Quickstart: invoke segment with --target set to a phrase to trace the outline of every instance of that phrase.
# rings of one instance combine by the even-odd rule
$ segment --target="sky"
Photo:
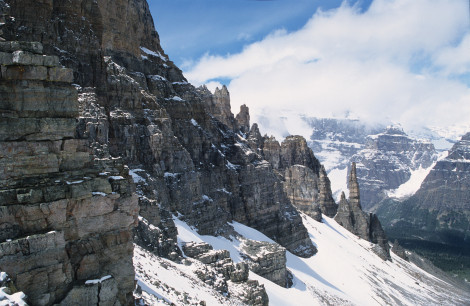
[[[231,96],[232,111],[236,114],[241,104],[246,104],[250,109],[252,122],[258,122],[262,133],[274,134],[278,139],[290,134],[299,134],[308,137],[311,131],[301,118],[305,116],[319,117],[353,118],[372,123],[399,123],[408,131],[428,127],[441,132],[453,129],[459,133],[470,129],[470,24],[468,0],[374,0],[367,1],[303,0],[294,1],[282,0],[263,1],[240,0],[148,0],[163,49],[183,71],[186,78],[195,86],[206,84],[212,91],[217,86],[227,85]]]

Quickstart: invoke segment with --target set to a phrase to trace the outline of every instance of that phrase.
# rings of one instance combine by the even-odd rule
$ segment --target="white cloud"
[[[424,125],[442,126],[465,122],[470,118],[470,91],[468,85],[459,81],[458,75],[470,72],[470,35],[468,31],[468,2],[463,0],[375,0],[366,12],[361,13],[357,8],[344,4],[338,9],[315,13],[302,29],[289,33],[283,30],[276,31],[261,41],[249,45],[240,53],[226,56],[206,55],[185,74],[192,83],[201,84],[217,78],[231,78],[229,86],[232,100],[232,108],[237,111],[240,104],[248,104],[253,120],[260,122],[261,133],[285,134],[286,128],[291,134],[298,130],[305,134],[305,127],[294,123],[291,117],[295,113],[318,117],[343,116],[346,112],[366,120],[379,122],[390,121],[401,122],[406,129]],[[273,118],[282,116],[290,117],[277,123],[267,122],[266,118]]]
[[[435,61],[437,65],[443,67],[445,73],[449,75],[470,73],[470,32],[462,40],[459,45],[445,48],[435,56]]]

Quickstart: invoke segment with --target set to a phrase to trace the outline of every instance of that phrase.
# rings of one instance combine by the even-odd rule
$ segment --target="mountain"
[[[447,157],[438,161],[426,177],[417,192],[411,197],[403,201],[386,201],[380,204],[377,213],[384,222],[387,232],[395,238],[405,239],[412,244],[428,244],[427,248],[435,249],[439,252],[444,248],[455,251],[464,263],[465,268],[460,270],[468,271],[470,267],[470,261],[468,243],[470,235],[470,196],[469,192],[470,180],[469,172],[470,168],[470,133],[466,133],[449,151]],[[446,268],[454,270],[448,263]]]
[[[415,139],[407,135],[399,125],[392,125],[385,127],[368,125],[357,120],[343,119],[329,119],[307,118],[306,120],[313,129],[309,144],[321,162],[325,164],[330,177],[333,181],[333,191],[337,197],[345,187],[347,170],[352,162],[356,162],[359,182],[361,186],[361,201],[365,210],[371,210],[382,200],[388,197],[401,197],[409,195],[418,189],[420,182],[438,158],[438,154],[431,142]]]
[[[438,303],[444,300],[464,305],[469,299],[459,284],[453,290],[448,280],[438,280],[392,255],[379,258],[377,248],[387,249],[388,245],[377,218],[361,210],[357,177],[353,178],[348,205],[336,206],[327,173],[301,136],[290,136],[280,143],[271,137],[262,136],[256,124],[250,127],[248,107],[243,106],[236,117],[230,112],[230,94],[225,86],[212,93],[204,87],[194,88],[162,50],[146,0],[43,0],[0,0],[1,33],[0,52],[0,115],[0,200],[0,301],[6,304],[57,305],[116,305],[181,303],[207,303],[264,305],[280,303],[300,295],[304,301],[313,294],[319,303],[355,303],[372,302],[371,296],[386,302],[392,301],[395,294],[408,303]],[[354,235],[331,219],[341,207],[345,211],[352,209],[344,216],[354,218]],[[328,262],[332,249],[336,255],[343,273]],[[388,276],[397,268],[407,284]],[[354,286],[362,279],[366,279],[364,288]],[[347,283],[337,280],[344,275],[351,277]],[[228,241],[221,250],[215,241]],[[353,258],[352,269],[347,257]]]

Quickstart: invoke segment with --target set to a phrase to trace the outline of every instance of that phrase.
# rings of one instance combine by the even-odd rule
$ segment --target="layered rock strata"
[[[375,249],[376,253],[385,260],[390,258],[390,249],[387,238],[378,218],[375,214],[364,212],[361,207],[359,186],[356,171],[356,164],[352,163],[349,179],[349,200],[346,199],[344,192],[341,194],[341,198],[336,216],[334,218],[337,222],[349,231],[363,239],[378,245],[381,249]]]
[[[290,280],[288,271],[286,267],[286,249],[276,244],[265,242],[250,240],[243,241],[242,249],[244,258],[248,263],[250,270],[259,275],[283,287],[290,287]]]
[[[61,63],[73,69],[74,82],[79,86],[80,116],[77,134],[87,139],[94,155],[100,158],[122,158],[132,171],[142,170],[142,181],[134,175],[141,209],[140,241],[148,241],[150,237],[159,237],[150,248],[165,257],[177,251],[176,230],[170,214],[180,212],[188,223],[197,227],[200,233],[218,235],[225,231],[228,221],[235,220],[256,228],[300,256],[311,256],[315,251],[300,216],[280,188],[282,182],[262,156],[252,151],[240,133],[234,117],[230,112],[228,91],[223,87],[213,95],[196,89],[186,81],[180,70],[170,61],[161,49],[146,0],[118,1],[103,0],[94,2],[57,0],[58,1],[5,0],[10,6],[11,18],[6,23],[3,35],[28,40],[40,40],[47,51],[59,56]],[[210,99],[217,107],[212,108],[205,99]],[[114,22],[123,15],[126,20],[118,23]]]
[[[283,180],[283,187],[286,194],[296,208],[305,213],[317,221],[321,221],[322,213],[329,217],[335,217],[337,206],[332,196],[330,182],[323,167],[315,157],[312,151],[307,145],[306,140],[300,136],[289,136],[280,144],[272,137],[255,140],[260,136],[257,126],[253,126],[254,131],[249,134],[249,141],[254,145],[258,143],[261,145],[261,150],[263,155],[279,173]]]
[[[73,70],[59,66],[59,57],[42,55],[43,44],[30,42],[6,41],[0,43],[0,115],[0,212],[0,270],[8,273],[15,286],[26,294],[28,302],[34,305],[70,304],[71,300],[86,303],[99,300],[104,303],[125,305],[133,302],[134,274],[132,262],[133,241],[132,230],[137,222],[138,208],[128,170],[119,159],[95,159],[86,140],[78,137],[76,132],[79,109],[76,89],[70,84],[73,80]],[[106,277],[102,282],[86,283],[92,279],[100,279]]]

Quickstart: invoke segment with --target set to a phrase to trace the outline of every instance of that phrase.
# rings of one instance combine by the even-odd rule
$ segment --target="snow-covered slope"
[[[358,238],[339,225],[332,219],[325,216],[322,223],[315,221],[306,215],[302,215],[303,221],[308,230],[310,237],[318,249],[318,253],[310,258],[304,259],[287,252],[287,267],[293,275],[293,287],[284,288],[251,272],[250,279],[257,280],[264,285],[268,294],[270,305],[468,305],[470,301],[470,293],[462,291],[422,270],[415,265],[392,254],[392,261],[383,261],[371,251],[373,244]],[[137,275],[137,279],[143,290],[147,300],[157,303],[174,303],[178,305],[185,305],[206,300],[207,305],[219,305],[240,304],[239,300],[223,296],[197,279],[194,273],[200,263],[189,259],[180,264],[156,257],[140,248],[136,247],[134,259]],[[228,239],[223,237],[205,236],[198,235],[196,231],[181,220],[174,218],[179,232],[178,241],[179,245],[192,241],[209,243],[216,249],[229,249],[233,262],[242,261],[241,246],[244,239],[273,242],[263,234],[251,228],[235,222],[231,224],[236,233]]]

